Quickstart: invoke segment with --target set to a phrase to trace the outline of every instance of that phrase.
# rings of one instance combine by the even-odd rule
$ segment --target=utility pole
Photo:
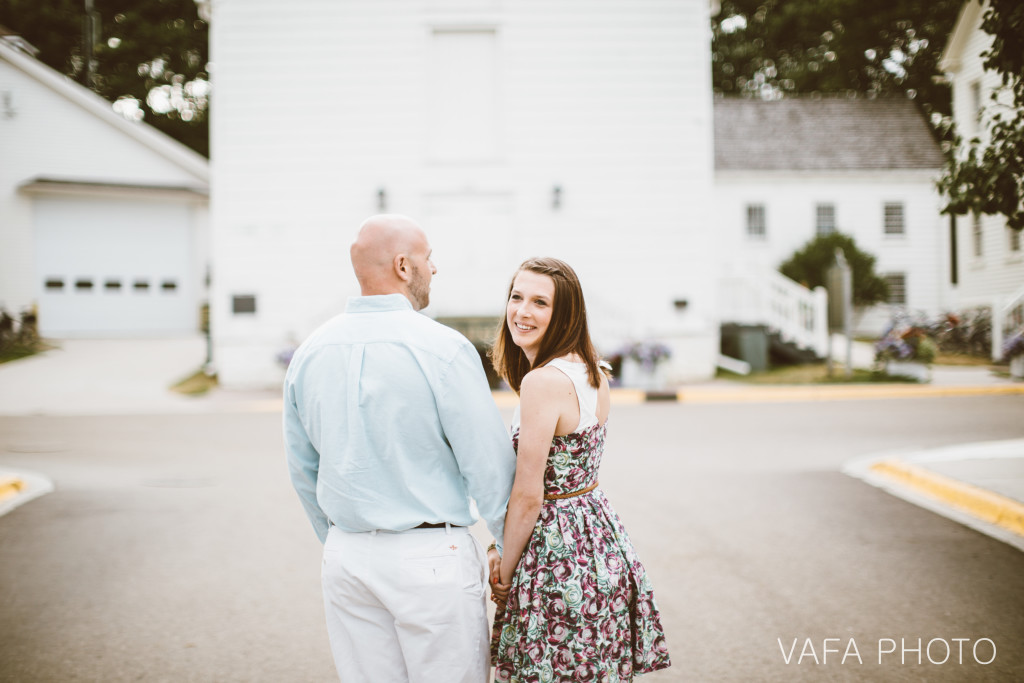
[[[848,379],[852,377],[852,272],[842,250],[837,248],[835,252],[835,263],[827,269],[826,277],[828,296],[828,320],[829,336],[827,369],[828,377],[834,376],[832,335],[841,331],[846,339],[845,375]]]

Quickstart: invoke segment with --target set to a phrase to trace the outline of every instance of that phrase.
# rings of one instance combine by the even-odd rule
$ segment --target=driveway
[[[200,408],[195,399],[172,392],[168,388],[201,368],[206,358],[205,338],[198,335],[183,338],[155,339],[53,340],[55,348],[28,358],[0,364],[0,415],[83,415],[193,412]]]

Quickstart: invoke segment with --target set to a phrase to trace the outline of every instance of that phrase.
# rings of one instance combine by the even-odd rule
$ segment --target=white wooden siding
[[[388,210],[418,218],[434,241],[439,272],[428,315],[501,314],[507,280],[523,257],[558,255],[575,266],[586,288],[595,334],[606,353],[630,338],[660,336],[679,346],[674,377],[711,375],[717,340],[713,287],[717,251],[708,218],[712,176],[708,3],[704,0],[534,0],[511,3],[378,0],[298,1],[282,10],[280,3],[255,0],[214,4],[212,43],[217,104],[212,121],[214,170],[212,207],[216,248],[214,317],[220,378],[228,384],[265,384],[279,379],[272,357],[291,338],[301,338],[358,291],[348,264],[348,246],[360,221],[378,210],[378,190],[384,188]],[[460,31],[494,36],[494,150],[482,160],[441,158],[431,152],[431,108],[436,101],[430,55],[436,34]],[[230,295],[244,290],[258,294],[260,315],[242,320],[229,314]],[[467,253],[486,264],[471,269]],[[560,207],[554,208],[554,188],[560,188]]]
[[[982,256],[975,256],[972,234],[972,217],[968,215],[958,217],[958,232],[959,284],[953,288],[954,307],[995,306],[1024,286],[1024,254],[1010,251],[1005,220],[999,216],[982,216]],[[973,84],[980,83],[982,105],[991,106],[990,94],[999,89],[1000,79],[997,73],[983,70],[981,53],[990,48],[992,37],[981,30],[980,23],[983,12],[975,12],[961,54],[950,55],[953,79],[953,113],[959,131],[966,139],[978,134],[972,89]],[[985,137],[983,125],[980,136],[983,141]]]

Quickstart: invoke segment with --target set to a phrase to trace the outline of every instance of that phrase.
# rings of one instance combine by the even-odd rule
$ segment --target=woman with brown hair
[[[603,452],[610,401],[609,385],[589,336],[583,290],[573,269],[554,258],[535,258],[523,262],[510,285],[505,317],[491,355],[496,370],[520,396],[511,435],[517,452],[517,468],[505,523],[503,557],[491,551],[495,600],[498,604],[492,638],[492,658],[496,668],[496,681],[554,680],[632,680],[634,675],[668,667],[670,662],[650,582],[621,523],[598,484],[598,470]]]

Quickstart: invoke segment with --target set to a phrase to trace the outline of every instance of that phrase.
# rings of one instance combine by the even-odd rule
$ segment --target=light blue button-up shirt
[[[502,542],[504,518],[514,476],[515,456],[508,434],[491,395],[477,350],[464,336],[415,311],[406,296],[395,294],[350,298],[346,310],[317,329],[294,354],[284,382],[284,435],[291,480],[322,543],[332,522],[344,531],[405,530],[426,522],[469,526],[476,521],[470,509],[470,496],[498,543]]]

